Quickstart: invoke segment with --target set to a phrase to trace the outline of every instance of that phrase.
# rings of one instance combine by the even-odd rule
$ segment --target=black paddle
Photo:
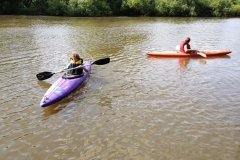
[[[55,74],[60,72],[52,73],[54,72],[48,72],[46,71],[44,72],[39,73],[35,76],[39,79],[37,80],[44,80],[49,78],[53,76]],[[104,65],[110,62],[110,58],[103,58],[105,59],[100,59],[96,61],[95,61],[92,63],[90,64],[93,65],[93,64],[100,65]],[[67,69],[66,71],[68,71]]]

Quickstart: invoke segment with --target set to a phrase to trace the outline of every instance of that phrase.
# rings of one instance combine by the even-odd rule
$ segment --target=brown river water
[[[110,160],[176,160],[240,160],[240,18],[199,18],[121,17],[82,18],[33,16],[0,16],[0,92],[0,154],[2,159],[19,160],[33,160],[37,159],[52,160],[56,159],[71,160]],[[45,92],[62,74],[56,74],[44,81],[38,81],[36,77],[37,73],[45,71],[56,72],[66,66],[73,51],[77,51],[84,60],[94,61],[102,58],[111,57],[111,62],[105,66],[93,65],[90,75],[77,90],[61,101],[46,108],[39,107],[40,102]],[[197,49],[209,49],[213,50],[230,49],[232,53],[225,56],[189,58],[172,58],[152,57],[145,55],[149,51],[155,51],[174,50],[177,45],[188,36],[191,37],[191,47]]]

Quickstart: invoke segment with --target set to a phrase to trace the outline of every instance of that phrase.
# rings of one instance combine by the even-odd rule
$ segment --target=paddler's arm
[[[191,49],[188,49],[186,43],[184,46],[184,51],[187,53],[191,52]]]
[[[70,68],[70,62],[66,67],[59,71],[61,73],[65,71]]]
[[[184,45],[184,51],[187,53],[193,53],[197,52],[197,50],[189,49],[188,50],[187,45]]]
[[[84,64],[81,65],[77,68],[80,68],[84,70],[86,72],[88,72],[88,70],[89,69],[85,68]]]

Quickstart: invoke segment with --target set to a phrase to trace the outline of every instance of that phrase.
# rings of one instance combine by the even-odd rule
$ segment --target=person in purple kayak
[[[83,73],[83,69],[86,72],[88,72],[88,70],[89,69],[85,68],[83,61],[82,57],[81,59],[78,53],[74,52],[71,57],[70,62],[65,68],[60,71],[61,72],[63,72],[67,70],[72,68],[77,68],[75,69],[69,70],[68,73],[68,74],[77,75],[81,75]]]

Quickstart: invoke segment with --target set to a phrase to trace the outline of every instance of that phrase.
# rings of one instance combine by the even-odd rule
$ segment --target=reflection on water
[[[38,85],[42,87],[43,88],[47,88],[47,89],[51,87],[49,86],[53,85],[45,81],[38,81]]]
[[[63,109],[65,108],[67,103],[71,102],[69,98],[66,98],[56,103],[51,105],[52,106],[46,107],[44,107],[43,110],[43,116],[46,117],[50,116],[57,113]]]
[[[187,66],[190,60],[190,58],[178,58],[178,64],[180,68],[187,68]]]
[[[4,16],[0,16],[0,64],[1,68],[0,87],[2,93],[0,97],[0,118],[1,122],[0,149],[1,157],[7,159],[68,159],[167,159],[239,159],[239,149],[240,139],[239,135],[240,77],[239,37],[240,19],[236,18],[200,18],[138,17],[96,17],[92,18],[80,17]],[[62,75],[57,74],[44,81],[38,81],[35,74],[44,71],[58,71],[69,62],[69,56],[73,51],[78,51],[84,60],[94,61],[101,58],[110,57],[112,61],[106,65],[93,65],[91,73],[84,83],[76,91],[57,103],[45,108],[38,106],[46,90]],[[226,56],[186,58],[167,58],[146,56],[146,52],[154,49],[159,50],[175,50],[175,46],[187,35],[192,38],[191,44],[192,48],[207,49],[231,49],[232,53]]]

